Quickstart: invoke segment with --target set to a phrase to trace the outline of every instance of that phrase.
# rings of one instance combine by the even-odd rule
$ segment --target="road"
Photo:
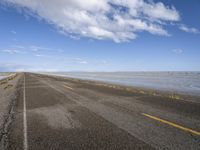
[[[141,150],[145,149],[149,150],[154,149],[200,150],[200,104],[190,102],[174,100],[158,96],[150,96],[118,89],[114,87],[108,87],[83,83],[68,79],[29,73],[22,73],[20,79],[20,85],[19,95],[16,100],[15,113],[8,137],[8,149],[11,150],[105,150]]]

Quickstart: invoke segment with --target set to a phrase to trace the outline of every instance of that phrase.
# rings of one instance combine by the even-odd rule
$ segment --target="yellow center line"
[[[64,85],[64,87],[69,89],[72,90],[74,89],[68,86]]]
[[[156,120],[165,124],[167,124],[177,128],[183,130],[187,132],[189,132],[196,135],[200,136],[200,132],[193,130],[189,128],[184,127],[180,125],[174,123],[161,119],[154,116],[149,115],[149,114],[142,113],[142,115],[143,115],[149,118]]]

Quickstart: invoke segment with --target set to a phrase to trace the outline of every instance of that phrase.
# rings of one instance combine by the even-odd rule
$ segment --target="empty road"
[[[160,96],[152,96],[120,89],[114,86],[105,86],[101,84],[86,83],[81,81],[58,77],[28,73],[21,73],[18,85],[20,89],[16,101],[14,111],[14,117],[12,121],[8,136],[8,150],[138,150],[165,149],[188,150],[200,150],[200,104],[192,102],[173,100]]]

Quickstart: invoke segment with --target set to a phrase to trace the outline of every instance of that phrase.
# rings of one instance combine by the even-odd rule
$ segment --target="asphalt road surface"
[[[15,112],[11,125],[8,137],[8,145],[7,149],[12,150],[138,150],[165,149],[188,150],[200,150],[200,104],[191,102],[171,100],[160,96],[150,96],[118,89],[114,87],[110,87],[88,84],[68,79],[28,73],[22,73],[20,76],[19,88],[20,87],[18,99],[16,99]]]

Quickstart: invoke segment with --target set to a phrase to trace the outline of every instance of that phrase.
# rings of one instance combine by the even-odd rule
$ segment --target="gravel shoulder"
[[[19,87],[19,83],[21,78],[21,75],[19,74],[13,74],[13,75],[8,77],[1,80],[0,81],[0,149],[4,149],[7,147],[8,141],[7,137],[9,133],[9,129],[11,124],[14,117],[14,110],[15,102],[18,96]]]

